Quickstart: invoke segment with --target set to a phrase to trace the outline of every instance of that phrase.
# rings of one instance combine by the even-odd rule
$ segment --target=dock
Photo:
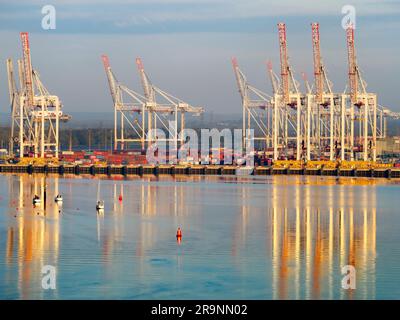
[[[165,165],[110,165],[106,166],[92,165],[29,165],[7,164],[0,164],[0,173],[17,173],[40,174],[73,174],[78,175],[83,174],[98,175],[96,174],[117,175],[186,175],[238,175],[236,176],[247,175],[263,176],[270,175],[293,175],[326,176],[359,177],[382,178],[400,178],[400,167],[359,168],[347,167],[290,167],[280,165],[276,166],[264,166],[248,167],[229,165]]]

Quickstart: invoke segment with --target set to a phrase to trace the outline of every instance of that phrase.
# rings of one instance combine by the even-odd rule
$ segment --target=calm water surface
[[[380,179],[289,176],[255,177],[151,176],[109,179],[101,176],[100,193],[106,207],[103,214],[97,214],[95,208],[99,180],[88,176],[37,176],[2,174],[0,178],[0,298],[7,299],[299,299],[399,299],[400,293],[400,181]],[[341,285],[341,267],[350,264],[357,269],[356,290],[342,290]],[[44,290],[41,285],[42,277],[41,271],[44,264],[57,267],[57,290]],[[43,195],[46,188],[46,204],[33,208],[32,201],[33,194]],[[178,225],[183,229],[183,241],[178,244],[175,235]],[[62,206],[55,204],[53,200],[58,192],[65,198]],[[123,201],[117,200],[121,193]]]

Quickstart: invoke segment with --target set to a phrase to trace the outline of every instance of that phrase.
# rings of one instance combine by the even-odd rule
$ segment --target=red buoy
[[[180,228],[178,227],[176,235],[177,238],[182,238],[182,232]]]
[[[120,200],[118,201],[122,201],[122,199],[123,199],[121,194],[120,194],[118,199]]]

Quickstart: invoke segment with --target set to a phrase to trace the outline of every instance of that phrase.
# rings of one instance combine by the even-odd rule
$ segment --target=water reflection
[[[335,297],[335,291],[340,291],[340,298],[352,298],[354,290],[340,290],[340,271],[343,265],[354,265],[357,271],[357,298],[370,299],[375,297],[374,286],[376,250],[376,193],[374,188],[366,187],[357,190],[345,185],[328,185],[322,189],[316,189],[309,187],[289,189],[272,188],[272,205],[270,219],[272,258],[272,278],[274,298],[279,299],[297,298],[316,299],[322,297],[331,299]],[[299,290],[304,287],[304,296]]]
[[[165,272],[168,276],[157,281],[177,281],[169,284],[176,289],[172,294],[184,294],[189,299],[194,292],[179,291],[179,285],[185,286],[185,281],[204,281],[194,270],[209,267],[210,253],[219,255],[218,262],[224,266],[220,271],[227,282],[242,289],[244,298],[253,291],[247,280],[256,277],[257,283],[264,283],[255,298],[294,299],[343,298],[374,299],[375,295],[377,188],[383,181],[370,179],[305,177],[268,177],[170,176],[116,177],[113,181],[102,175],[101,191],[106,205],[104,212],[95,213],[96,184],[91,176],[50,176],[24,175],[6,175],[9,198],[7,210],[5,249],[5,288],[12,288],[17,277],[16,296],[23,299],[49,297],[40,289],[42,265],[54,264],[78,277],[80,270],[88,264],[91,269],[101,269],[102,273],[91,282],[105,284],[97,294],[107,294],[107,290],[118,280],[115,294],[125,286],[137,291],[144,282],[155,287],[153,258],[170,257],[173,263],[157,267],[157,272]],[[341,290],[341,267],[349,264],[355,266],[357,271],[357,291]],[[177,243],[175,233],[177,226],[182,227],[185,240]],[[39,195],[43,202],[35,208],[32,204],[33,195]],[[65,199],[61,207],[53,200],[60,192]],[[232,298],[229,291],[209,298]],[[207,287],[197,286],[196,293],[208,294]],[[131,281],[126,281],[118,275],[131,273]],[[50,297],[65,297],[56,289]],[[239,271],[229,279],[229,268]],[[66,259],[66,255],[77,262],[75,266]],[[60,242],[61,236],[68,237],[68,241]],[[188,270],[188,265],[194,265],[193,270]],[[78,294],[77,298],[89,298]],[[153,299],[159,296],[144,296]],[[93,295],[98,298],[108,297]]]
[[[52,179],[49,186],[45,176],[37,176],[31,177],[27,175],[23,175],[13,176],[7,176],[9,191],[9,217],[14,219],[7,227],[6,256],[6,264],[9,265],[13,264],[17,266],[16,270],[17,274],[17,286],[20,294],[20,298],[25,299],[30,298],[32,290],[37,291],[37,286],[32,287],[32,283],[40,283],[41,279],[41,272],[31,272],[34,270],[41,270],[42,265],[51,264],[56,265],[58,260],[60,240],[59,241],[60,229],[60,221],[61,207],[53,201],[58,192],[58,179]],[[9,269],[9,273],[6,276],[7,282],[14,281],[15,269]],[[32,200],[35,195],[39,195],[42,201],[39,205],[33,205]]]

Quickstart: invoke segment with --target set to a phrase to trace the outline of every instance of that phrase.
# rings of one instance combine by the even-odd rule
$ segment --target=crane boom
[[[311,87],[308,80],[307,76],[308,75],[304,72],[301,73],[306,89],[308,94],[310,94],[312,90],[311,91]]]
[[[25,84],[25,80],[23,66],[23,61],[20,59],[17,60],[18,72],[19,84],[20,88],[20,92],[24,92]]]
[[[280,52],[281,76],[281,86],[283,98],[283,102],[286,104],[290,103],[289,98],[289,89],[290,91],[289,84],[289,71],[287,51],[286,32],[286,25],[283,23],[278,23],[279,38]]]
[[[7,59],[7,72],[8,76],[9,92],[9,96],[11,105],[17,92],[17,90],[14,73],[13,63],[11,58]]]
[[[349,85],[351,102],[354,104],[358,104],[358,87],[357,70],[357,66],[355,50],[354,39],[354,27],[350,24],[346,30],[347,39],[348,59],[348,67]]]
[[[311,23],[312,30],[312,34],[313,54],[314,72],[315,82],[315,98],[317,103],[323,103],[322,98],[324,87],[323,70],[321,58],[320,47],[320,42],[319,23]]]
[[[238,89],[243,101],[245,98],[245,91],[246,93],[245,86],[245,81],[243,81],[243,77],[241,74],[236,57],[233,57],[232,60],[232,65],[234,70],[235,76],[237,82],[238,88]]]
[[[279,85],[277,81],[276,75],[273,71],[272,62],[270,61],[267,62],[267,67],[269,76],[273,91],[273,94],[278,94],[279,89]]]
[[[116,102],[116,87],[115,89],[116,82],[111,70],[111,69],[108,56],[103,54],[101,57],[103,62],[109,85],[111,95],[114,103]]]
[[[34,94],[32,76],[32,70],[31,59],[29,41],[29,37],[27,32],[21,32],[20,34],[23,52],[23,67],[25,83],[26,98],[26,102],[28,106],[32,106],[33,104]]]
[[[137,59],[136,57],[136,62],[141,79],[142,84],[145,96],[149,103],[150,102],[154,102],[154,96],[150,80],[148,78],[144,70],[144,67],[142,61],[140,57],[138,57]]]

